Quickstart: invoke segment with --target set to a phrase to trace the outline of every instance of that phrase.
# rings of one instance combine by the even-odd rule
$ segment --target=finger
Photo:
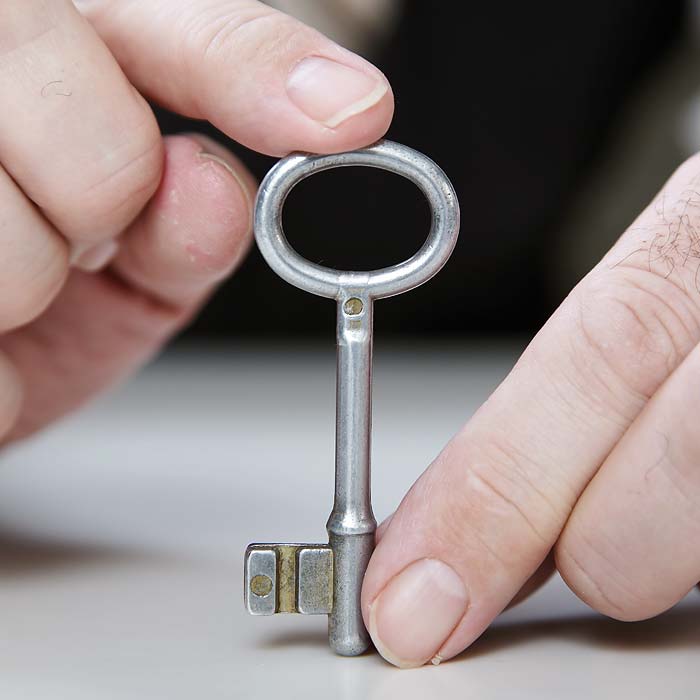
[[[375,542],[378,543],[380,542],[390,523],[392,519],[394,514],[392,513],[379,524],[376,530],[375,535]]]
[[[207,119],[231,137],[253,149],[273,155],[283,155],[291,151],[336,152],[360,147],[380,138],[389,126],[393,110],[393,99],[386,79],[375,67],[297,21],[261,3],[248,0],[149,0],[84,0],[77,3],[102,36],[136,87],[168,108],[191,117]]]
[[[697,428],[697,417],[700,413],[700,346],[697,346],[653,397],[606,460],[579,500],[556,547],[557,565],[565,580],[579,597],[604,614],[623,620],[640,620],[659,614],[674,605],[694,587],[700,578],[700,439]]]
[[[23,401],[23,389],[21,377],[9,358],[0,352],[0,441],[13,429],[21,413]]]
[[[68,268],[68,257],[66,243],[49,222],[44,219],[4,170],[0,166],[0,248],[4,252],[0,257],[0,331],[6,331],[28,323],[44,310],[59,291],[65,280]]]
[[[247,250],[250,240],[252,204],[256,188],[255,182],[241,163],[221,145],[201,135],[167,137],[167,164],[162,183],[154,203],[124,236],[119,254],[114,261],[114,269],[131,285],[170,304],[187,304],[204,295],[218,281],[229,275]]]
[[[530,578],[525,582],[523,586],[515,595],[512,600],[508,603],[507,608],[511,608],[523,602],[542,587],[551,577],[555,570],[554,557],[552,552],[545,560]],[[378,526],[375,535],[375,545],[379,543],[383,537],[393,517],[393,512]]]
[[[157,187],[162,159],[160,134],[149,107],[128,82],[105,45],[69,0],[58,0],[48,3],[41,0],[5,0],[0,6],[0,93],[7,96],[0,111],[0,161],[28,196],[38,205],[49,220],[69,239],[82,243],[79,250],[118,235],[137,214]]]
[[[74,271],[53,305],[33,324],[0,338],[0,348],[12,360],[24,384],[24,408],[8,440],[24,437],[76,407],[98,391],[123,378],[151,357],[172,334],[182,327],[220,279],[222,271],[230,269],[250,243],[250,211],[240,183],[247,178],[234,160],[221,155],[228,168],[214,160],[203,165],[200,153],[203,146],[183,137],[166,138],[166,167],[162,185],[141,216],[126,233],[122,251],[112,267],[97,276]],[[141,245],[151,253],[152,279],[145,281]],[[176,292],[177,278],[183,277],[183,292]]]
[[[392,519],[369,564],[363,591],[363,612],[374,640],[385,656],[400,666],[418,665],[435,656],[450,658],[476,639],[532,575],[554,545],[579,495],[649,398],[700,339],[700,301],[695,281],[695,266],[685,263],[696,239],[693,228],[700,220],[698,188],[700,161],[696,156],[677,171],[660,197],[640,217],[599,265],[578,285],[528,347],[509,376],[413,487]]]

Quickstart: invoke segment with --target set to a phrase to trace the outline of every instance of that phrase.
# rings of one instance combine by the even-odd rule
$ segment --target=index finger
[[[263,4],[249,0],[76,0],[76,5],[84,13],[110,48],[132,83],[142,92],[169,109],[188,116],[207,120],[244,146],[271,155],[284,155],[295,150],[329,153],[355,149],[379,139],[387,130],[393,113],[393,96],[385,76],[371,64],[294,19]]]
[[[413,487],[389,523],[369,565],[363,589],[363,613],[374,641],[383,655],[398,666],[412,666],[453,656],[473,642],[505,607],[550,552],[585,487],[651,397],[700,340],[700,296],[697,243],[700,156],[696,156],[680,168],[657,199],[627,231],[598,266],[581,281],[527,348],[512,372]]]

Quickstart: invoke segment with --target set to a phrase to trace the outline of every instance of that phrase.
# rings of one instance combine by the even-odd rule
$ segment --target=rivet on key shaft
[[[345,302],[343,307],[345,314],[352,316],[362,313],[364,306],[362,300],[356,297],[352,297]]]

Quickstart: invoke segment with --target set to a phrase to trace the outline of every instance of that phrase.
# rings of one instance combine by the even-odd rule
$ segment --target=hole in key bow
[[[372,270],[398,263],[412,256],[423,243],[430,225],[430,211],[424,195],[413,183],[397,174],[372,168],[354,166],[325,171],[298,183],[290,193],[283,211],[283,223],[285,235],[294,249],[305,258],[322,265],[341,270]]]

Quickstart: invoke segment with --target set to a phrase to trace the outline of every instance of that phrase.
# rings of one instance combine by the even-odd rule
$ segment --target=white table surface
[[[317,349],[220,348],[209,352],[172,353],[123,388],[35,439],[5,452],[0,460],[0,699],[7,700],[307,698],[315,699],[532,698],[700,698],[700,595],[693,595],[661,618],[632,625],[607,620],[586,609],[557,578],[524,605],[504,615],[470,651],[450,663],[408,671],[395,670],[373,653],[356,659],[336,658],[325,645],[325,618],[296,616],[248,617],[242,606],[242,554],[248,541],[324,541],[324,526],[332,501],[334,401],[333,346]],[[375,369],[374,504],[379,520],[394,508],[404,491],[511,365],[514,351],[504,346],[476,344],[438,348],[404,346],[401,352],[379,344]]]

